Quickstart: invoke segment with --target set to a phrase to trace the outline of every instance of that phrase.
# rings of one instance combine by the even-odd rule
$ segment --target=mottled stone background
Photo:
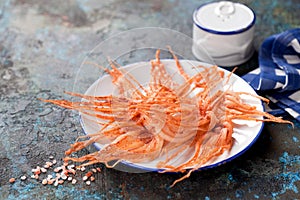
[[[82,132],[77,113],[43,103],[38,98],[69,98],[63,94],[64,91],[83,90],[98,77],[97,73],[90,72],[81,67],[83,60],[96,45],[116,34],[135,28],[152,27],[161,27],[177,31],[191,37],[192,31],[192,13],[199,5],[211,1],[201,0],[169,0],[165,1],[111,0],[102,1],[92,0],[72,0],[58,1],[36,0],[0,0],[0,194],[0,199],[207,199],[299,199],[300,174],[300,124],[287,116],[284,116],[295,123],[294,129],[287,125],[267,124],[258,140],[245,154],[231,162],[216,168],[192,174],[191,178],[180,183],[170,190],[168,186],[181,175],[149,173],[131,174],[111,169],[102,168],[102,173],[97,174],[96,181],[89,186],[81,183],[75,185],[65,184],[57,187],[45,186],[30,178],[24,181],[18,179],[25,174],[30,177],[32,168],[45,162],[51,154],[59,160],[69,146]],[[255,47],[257,50],[262,42],[267,36],[300,26],[300,2],[296,0],[244,0],[239,1],[251,7],[257,15],[255,40]],[[257,53],[250,61],[240,66],[237,74],[242,74],[257,67]],[[112,50],[131,43],[131,40],[108,48]],[[8,183],[9,177],[16,177],[17,181],[13,184]],[[82,152],[95,151],[91,148]]]

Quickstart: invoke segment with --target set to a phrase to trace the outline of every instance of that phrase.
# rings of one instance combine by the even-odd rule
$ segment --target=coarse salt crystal
[[[71,165],[70,165],[67,167],[69,170],[74,168],[76,166],[73,164]]]
[[[10,178],[9,181],[10,183],[14,183],[15,182],[15,178]]]
[[[84,166],[80,168],[81,171],[85,171],[85,167]]]
[[[68,172],[74,174],[75,175],[76,174],[76,170],[73,169],[69,169],[71,170],[68,170]]]
[[[58,186],[58,181],[57,179],[54,183],[54,186]]]
[[[62,172],[61,177],[64,181],[65,180],[67,179],[67,176],[63,173]]]
[[[54,172],[58,172],[62,170],[62,168],[60,167],[56,167],[54,170]]]
[[[49,179],[47,183],[50,185],[52,185],[55,180],[56,179],[50,179],[50,181]]]
[[[90,171],[86,173],[86,176],[89,177],[93,174],[91,171]]]
[[[41,172],[46,173],[47,171],[47,169],[43,168],[41,168]]]
[[[73,179],[72,182],[72,184],[76,184],[77,180],[75,179]]]
[[[86,176],[85,176],[81,179],[84,181],[85,181],[89,178]]]
[[[37,170],[33,173],[36,175],[37,175],[41,174],[41,170],[39,170],[41,169]]]
[[[42,182],[43,186],[44,185],[48,184],[48,180],[47,179],[43,179]]]
[[[56,177],[57,179],[61,178],[61,174],[60,173],[56,173]]]

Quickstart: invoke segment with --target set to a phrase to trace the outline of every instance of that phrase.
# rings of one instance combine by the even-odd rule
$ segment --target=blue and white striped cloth
[[[243,77],[255,90],[269,98],[278,109],[273,110],[272,114],[282,114],[280,110],[288,113],[300,122],[300,28],[289,30],[284,32],[270,37],[265,40],[262,45],[259,52],[259,68],[243,76]]]

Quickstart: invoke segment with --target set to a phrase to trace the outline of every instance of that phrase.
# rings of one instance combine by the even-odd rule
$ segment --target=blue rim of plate
[[[260,136],[262,131],[264,127],[264,123],[263,121],[259,122],[261,123],[260,128],[251,142],[244,149],[240,151],[236,154],[232,156],[220,161],[216,163],[205,165],[204,166],[197,169],[196,171],[199,171],[214,168],[220,166],[229,162],[239,157],[243,154],[249,149],[250,149]],[[159,168],[151,168],[138,165],[129,161],[123,160],[119,163],[121,163],[127,166],[141,170],[147,172],[163,172],[167,169]],[[79,112],[79,120],[83,130],[84,134],[87,135],[86,129],[82,118],[82,116]],[[93,146],[99,151],[101,148],[98,143],[93,143]],[[245,80],[238,76],[234,74],[233,75],[239,77],[241,82],[242,81],[246,83],[255,91]],[[262,101],[260,100],[263,111],[265,111],[265,108]],[[222,70],[227,71],[229,71],[228,70],[221,68]],[[177,172],[167,172],[170,173],[179,173]],[[188,168],[185,170],[189,170],[193,168]]]
[[[204,6],[210,4],[211,4],[211,2],[209,3],[205,3],[199,6],[199,7],[194,10],[193,15],[193,21],[196,26],[201,29],[207,32],[219,35],[233,35],[238,34],[244,32],[248,30],[254,26],[256,21],[256,15],[254,11],[254,10],[249,7],[245,6],[253,13],[253,19],[250,24],[243,28],[232,31],[219,31],[207,28],[204,27],[200,25],[196,17],[199,10],[200,9]],[[243,5],[242,3],[241,5]]]

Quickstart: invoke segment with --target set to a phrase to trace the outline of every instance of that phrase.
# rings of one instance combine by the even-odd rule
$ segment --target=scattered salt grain
[[[61,177],[64,181],[65,180],[67,179],[67,175],[63,173],[62,172]]]
[[[49,156],[50,162],[49,161],[45,162],[44,166],[42,167],[37,166],[37,167],[31,170],[33,174],[30,177],[34,179],[39,180],[39,176],[43,177],[43,179],[39,182],[44,185],[48,184],[49,185],[53,185],[57,187],[59,184],[63,184],[66,181],[70,181],[74,186],[77,182],[74,175],[79,171],[83,172],[87,169],[83,166],[77,166],[73,164],[68,165],[70,164],[67,162],[65,162],[60,166],[53,168],[51,168],[53,165],[57,164],[57,160],[55,160],[53,156]],[[85,174],[82,178],[86,185],[90,185],[96,178],[93,175],[94,173],[101,172],[101,168],[100,167],[97,167],[93,168]],[[50,172],[50,169],[52,169],[52,172],[55,172],[55,175],[48,174],[45,174],[48,171],[48,173]],[[15,182],[15,181],[16,180],[13,178],[9,179],[10,184],[11,183]],[[22,180],[26,180],[27,178],[25,175],[19,178]],[[39,174],[44,173],[45,175],[41,175]]]
[[[85,181],[89,178],[86,176],[85,176],[81,179],[84,181]]]
[[[77,180],[75,179],[73,179],[72,182],[73,185],[76,184]]]
[[[58,181],[57,179],[54,183],[54,186],[58,186]]]
[[[83,172],[84,170],[85,172],[85,167],[84,166],[79,169]]]
[[[61,178],[61,174],[60,173],[56,173],[56,177],[57,179]]]
[[[69,170],[74,168],[76,166],[73,164],[68,166],[67,165],[67,169],[69,169]]]
[[[43,186],[44,185],[48,184],[48,180],[47,179],[43,179],[42,182]]]
[[[35,175],[39,175],[41,173],[41,169],[38,165],[35,169],[32,169],[32,171]]]
[[[46,164],[46,165],[50,167],[54,164],[51,162],[47,161]]]
[[[72,169],[69,169],[68,172],[73,174],[74,176],[76,174],[76,170]]]
[[[14,183],[15,182],[15,178],[10,178],[9,181],[9,183]]]
[[[42,167],[41,170],[42,173],[46,173],[47,171],[48,170]]]
[[[90,171],[86,173],[86,176],[89,177],[93,174],[91,171]]]
[[[55,180],[56,179],[51,179],[47,181],[47,184],[52,185]]]
[[[54,172],[58,172],[62,170],[62,168],[60,167],[56,167],[54,170]]]

